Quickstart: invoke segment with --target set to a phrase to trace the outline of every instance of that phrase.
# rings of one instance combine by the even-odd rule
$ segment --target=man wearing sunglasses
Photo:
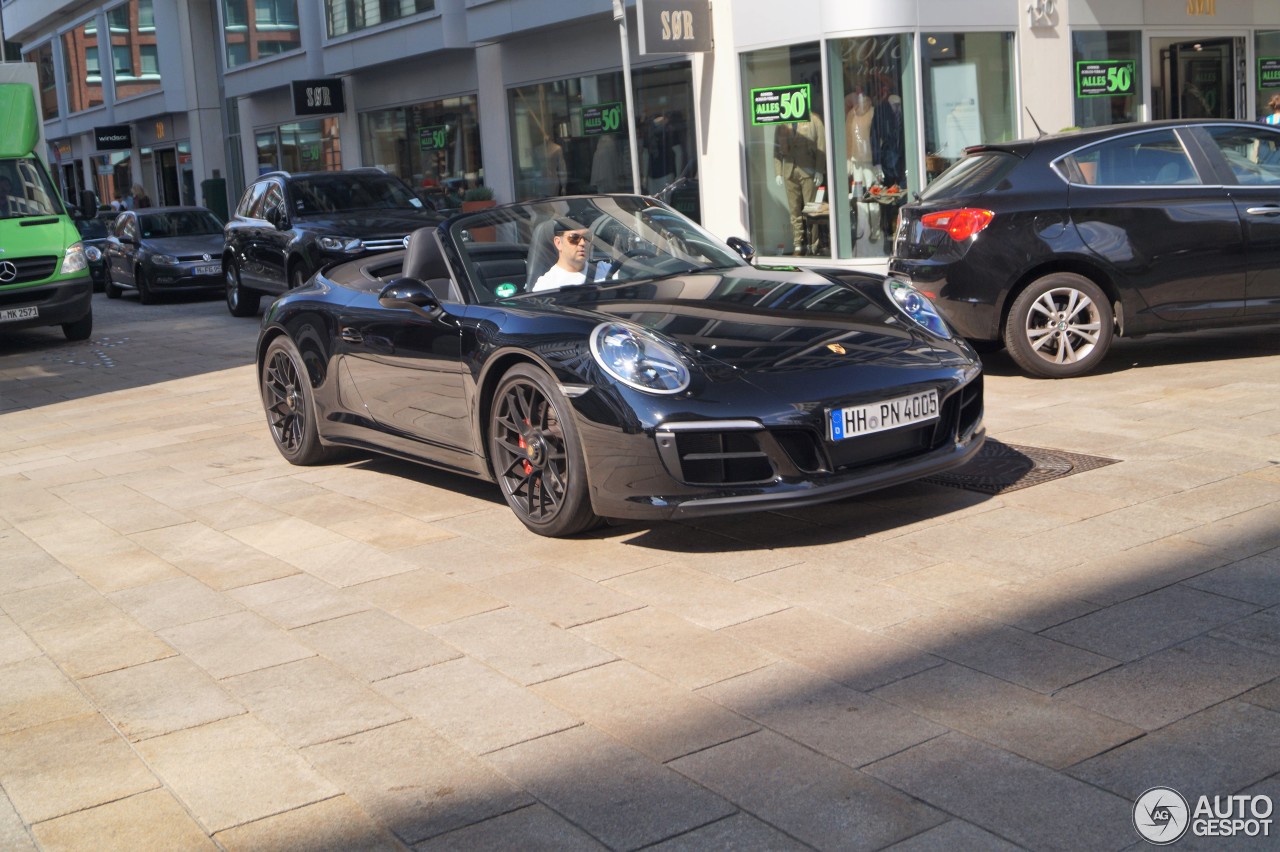
[[[545,273],[538,278],[532,288],[532,292],[542,291],[583,284],[588,280],[588,271],[592,281],[600,281],[607,277],[610,267],[607,261],[592,265],[593,269],[588,270],[588,259],[590,251],[590,236],[587,230],[568,220],[557,219],[552,240],[558,254],[557,262]]]

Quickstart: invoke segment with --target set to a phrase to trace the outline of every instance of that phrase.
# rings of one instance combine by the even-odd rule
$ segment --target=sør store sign
[[[641,54],[685,53],[712,51],[710,10],[707,0],[637,0],[637,17],[640,25],[639,44]]]
[[[298,80],[292,81],[292,91],[295,115],[325,115],[345,112],[344,92],[341,78]]]

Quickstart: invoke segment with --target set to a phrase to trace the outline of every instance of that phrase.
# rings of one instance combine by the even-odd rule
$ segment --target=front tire
[[[273,441],[282,456],[292,464],[303,466],[319,464],[331,457],[331,450],[322,444],[318,432],[314,397],[308,373],[297,347],[288,337],[279,336],[270,343],[264,357],[260,377],[260,390]]]
[[[1010,357],[1028,374],[1046,378],[1068,378],[1085,374],[1097,367],[1109,350],[1114,334],[1114,318],[1111,304],[1101,289],[1090,280],[1078,274],[1061,272],[1047,275],[1035,281],[1015,299],[1004,327],[1004,338]]]
[[[517,364],[501,379],[494,396],[488,431],[490,457],[495,477],[509,506],[526,527],[537,534],[552,537],[570,536],[598,525],[601,521],[590,505],[585,463],[571,407],[553,379],[542,370],[529,364]]]
[[[225,295],[229,312],[235,317],[251,317],[257,315],[261,294],[245,287],[241,284],[240,273],[238,265],[234,260],[229,259],[224,266]]]
[[[149,305],[154,304],[156,300],[156,296],[150,280],[149,275],[143,267],[138,267],[135,271],[135,282],[139,297],[139,302],[144,305]]]
[[[93,319],[91,308],[84,316],[73,322],[60,324],[67,341],[81,341],[86,340],[91,336],[93,327]]]

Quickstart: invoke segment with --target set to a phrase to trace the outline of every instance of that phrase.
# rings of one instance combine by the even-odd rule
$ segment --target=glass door
[[[1152,65],[1156,71],[1152,83],[1152,110],[1154,119],[1211,118],[1233,119],[1240,116],[1245,85],[1243,64],[1245,55],[1243,38],[1237,37],[1211,38],[1151,38]]]

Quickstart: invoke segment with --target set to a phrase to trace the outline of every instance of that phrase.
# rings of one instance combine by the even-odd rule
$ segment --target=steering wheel
[[[653,258],[658,257],[658,252],[653,248],[649,246],[641,246],[629,250],[623,253],[618,264],[609,275],[610,279],[618,279],[622,277],[622,272],[632,265],[639,265],[635,262],[642,258]]]

